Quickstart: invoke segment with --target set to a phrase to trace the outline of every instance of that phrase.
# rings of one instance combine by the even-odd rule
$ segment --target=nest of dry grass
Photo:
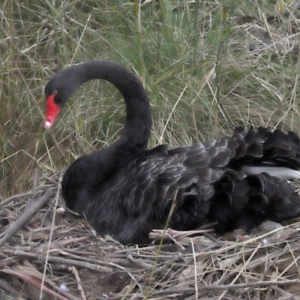
[[[1,233],[0,238],[1,252],[0,285],[1,299],[158,299],[296,299],[300,299],[300,277],[299,266],[300,248],[299,244],[300,230],[300,220],[293,220],[283,226],[267,223],[248,235],[240,230],[221,237],[208,230],[190,232],[154,231],[151,236],[158,243],[145,247],[133,246],[123,246],[108,237],[105,239],[95,234],[84,219],[62,209],[63,203],[59,196],[58,176],[54,175],[39,181],[33,191],[6,199],[1,204]],[[165,240],[172,240],[163,244],[159,242],[163,236]]]

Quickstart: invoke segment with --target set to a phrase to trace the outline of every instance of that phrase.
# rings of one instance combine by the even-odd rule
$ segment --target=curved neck
[[[140,151],[146,148],[148,144],[152,124],[151,109],[146,92],[139,79],[124,67],[115,63],[107,61],[91,61],[85,63],[79,64],[66,69],[58,73],[64,73],[61,78],[64,81],[72,82],[74,89],[70,93],[72,94],[77,87],[87,81],[95,79],[102,79],[107,81],[114,85],[120,92],[123,96],[125,101],[127,115],[125,125],[121,137],[113,146],[136,148],[135,150]]]
[[[152,123],[151,110],[147,95],[140,81],[130,72],[122,66],[108,61],[93,61],[79,65],[82,73],[83,82],[94,79],[103,79],[114,85],[120,92],[124,98],[126,106],[126,122],[121,136],[117,143],[118,144],[125,144],[129,143],[133,146],[138,147],[142,149],[146,148],[149,140]]]

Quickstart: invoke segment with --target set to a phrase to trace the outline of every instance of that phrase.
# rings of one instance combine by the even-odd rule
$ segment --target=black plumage
[[[93,79],[103,79],[112,83],[123,95],[126,105],[127,116],[123,132],[118,141],[109,147],[82,157],[73,162],[65,173],[62,184],[62,191],[67,207],[84,215],[90,224],[102,235],[109,234],[122,243],[149,243],[148,235],[151,230],[164,228],[170,214],[171,207],[175,205],[175,209],[168,222],[168,226],[178,230],[190,230],[209,222],[215,222],[217,231],[223,232],[237,228],[251,229],[266,220],[280,221],[295,217],[300,215],[300,197],[286,180],[280,178],[300,177],[300,145],[298,136],[293,132],[285,133],[278,129],[272,132],[264,128],[246,131],[241,127],[236,128],[232,136],[226,136],[216,140],[171,149],[163,145],[147,151],[152,119],[147,95],[139,80],[125,68],[112,62],[102,61],[94,61],[73,66],[57,73],[47,84],[45,90],[47,101],[47,129],[51,127],[56,117],[48,117],[52,108],[60,110],[70,97],[78,85]]]

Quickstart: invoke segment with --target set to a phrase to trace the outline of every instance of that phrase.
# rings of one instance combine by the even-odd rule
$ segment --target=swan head
[[[70,69],[66,69],[59,72],[51,78],[45,87],[46,107],[46,118],[44,126],[46,130],[50,129],[54,123],[60,111],[74,92],[78,84],[76,84],[76,80],[74,80],[74,74]]]

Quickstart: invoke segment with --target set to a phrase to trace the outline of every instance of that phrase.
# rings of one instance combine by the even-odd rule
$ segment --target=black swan
[[[153,229],[163,229],[168,219],[168,227],[179,230],[190,230],[209,222],[214,222],[217,231],[223,232],[237,228],[251,229],[266,220],[281,221],[300,215],[300,197],[285,178],[300,178],[300,146],[298,136],[293,132],[285,133],[278,129],[273,132],[261,127],[256,132],[252,129],[246,131],[241,127],[235,128],[232,136],[226,136],[216,140],[171,149],[164,145],[147,150],[152,121],[150,107],[147,95],[140,81],[124,67],[110,61],[91,61],[67,68],[54,75],[45,87],[46,101],[46,117],[45,128],[49,129],[62,108],[78,86],[89,80],[102,79],[109,81],[120,91],[125,100],[127,117],[123,131],[119,139],[111,146],[84,156],[72,163],[65,173],[62,183],[62,193],[68,208],[84,215],[93,228],[102,235],[108,234],[124,244],[133,243],[143,244],[149,242],[149,233]]]

